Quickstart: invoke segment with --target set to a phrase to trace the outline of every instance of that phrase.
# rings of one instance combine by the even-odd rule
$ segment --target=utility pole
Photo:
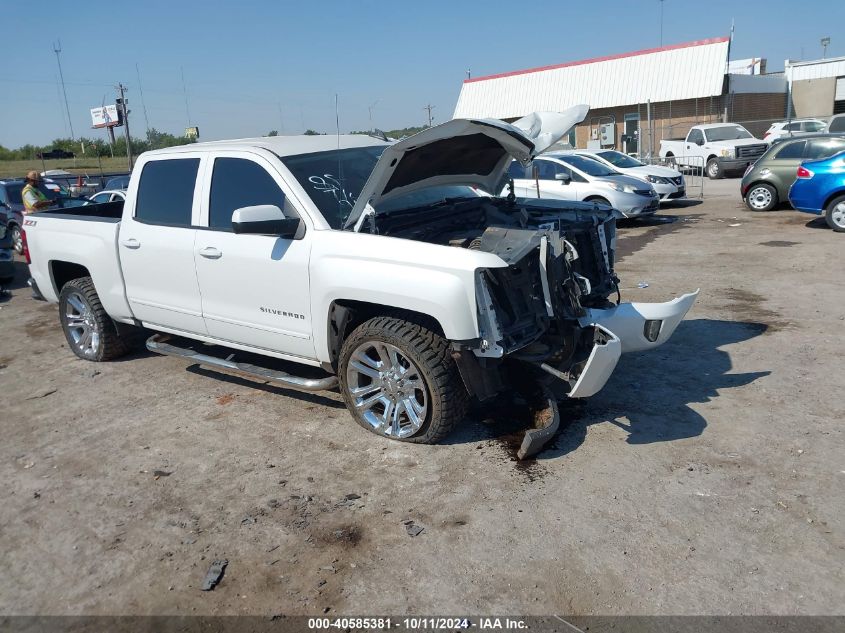
[[[828,45],[829,46],[831,39],[830,37],[825,37],[821,38],[820,42],[823,48],[823,59],[827,58],[826,57],[826,53]]]
[[[63,94],[68,118],[68,122],[70,130],[71,137],[75,142],[75,137],[72,125],[72,122],[68,103],[60,58],[60,54],[62,50],[60,41],[59,39],[58,43],[54,43],[53,48],[55,54],[56,54]]]
[[[127,158],[129,171],[131,171],[133,166],[131,147],[131,140],[128,119],[129,111],[127,107],[127,101],[125,97],[126,86],[125,88],[121,82],[115,88],[119,94],[119,106],[121,109],[123,120],[124,131],[126,142]]]
[[[428,121],[428,126],[431,127],[432,125],[433,119],[431,111],[437,107],[430,104],[427,104],[423,109],[427,111]]]

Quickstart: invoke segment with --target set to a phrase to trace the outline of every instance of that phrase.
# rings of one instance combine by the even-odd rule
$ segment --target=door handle
[[[138,249],[141,245],[140,241],[134,238],[129,238],[122,241],[122,244],[126,247],[132,249]]]
[[[222,257],[222,252],[216,248],[212,247],[207,247],[200,249],[199,254],[204,257],[210,259],[217,259]]]

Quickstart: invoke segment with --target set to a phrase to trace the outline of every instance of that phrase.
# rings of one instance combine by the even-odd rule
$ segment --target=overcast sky
[[[392,129],[426,123],[425,105],[434,105],[435,123],[450,119],[467,70],[478,76],[660,46],[660,0],[606,0],[602,2],[468,0],[304,2],[241,0],[237,2],[146,1],[130,2],[49,1],[5,6],[3,13],[3,61],[0,76],[0,145],[14,148],[28,142],[42,144],[70,133],[52,43],[61,40],[61,59],[74,135],[104,136],[106,132],[91,130],[89,109],[113,101],[117,81],[128,86],[133,136],[143,137],[146,126],[181,135],[188,124],[199,126],[203,140],[262,135],[273,129],[290,134],[306,130],[335,131],[335,94],[338,94],[341,131],[371,128]],[[663,45],[728,35],[733,17],[736,26],[731,58],[766,57],[770,71],[783,69],[783,59],[820,59],[820,37],[830,35],[829,57],[845,54],[845,36],[839,28],[845,21],[845,3],[840,0],[789,2],[778,0],[664,0]],[[181,78],[184,69],[187,106]]]

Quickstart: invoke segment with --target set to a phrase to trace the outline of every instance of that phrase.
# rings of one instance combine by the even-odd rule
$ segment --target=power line
[[[140,74],[139,67],[138,63],[136,61],[136,70],[138,81],[139,86],[139,90],[145,122],[146,128],[147,137],[149,138],[149,134],[150,128],[144,97]]]
[[[58,42],[53,44],[53,49],[56,56],[62,87],[67,114],[69,127],[72,140],[75,140],[71,117],[68,104],[60,58],[60,54],[62,50],[60,40]]]

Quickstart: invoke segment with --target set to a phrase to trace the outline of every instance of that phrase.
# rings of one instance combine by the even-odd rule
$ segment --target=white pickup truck
[[[33,284],[49,302],[59,302],[59,318],[71,350],[83,360],[106,361],[126,353],[142,327],[155,332],[146,343],[149,349],[304,390],[339,389],[354,419],[365,428],[390,438],[425,443],[440,441],[464,416],[471,396],[483,400],[512,389],[512,377],[540,376],[563,396],[587,397],[602,389],[622,352],[649,349],[666,342],[694,301],[697,291],[666,303],[612,304],[607,298],[618,293],[614,270],[615,222],[613,211],[587,203],[488,196],[482,192],[499,191],[512,157],[527,163],[585,116],[586,105],[560,113],[535,114],[510,124],[495,120],[452,120],[395,144],[363,135],[262,138],[197,144],[144,153],[133,170],[125,201],[29,215],[23,228]]]
[[[768,144],[764,141],[756,138],[742,126],[737,124],[719,124],[697,125],[691,128],[685,138],[661,140],[659,155],[666,160],[670,167],[704,168],[709,178],[716,179],[723,178],[727,172],[743,174],[748,165],[755,162],[768,148]]]

